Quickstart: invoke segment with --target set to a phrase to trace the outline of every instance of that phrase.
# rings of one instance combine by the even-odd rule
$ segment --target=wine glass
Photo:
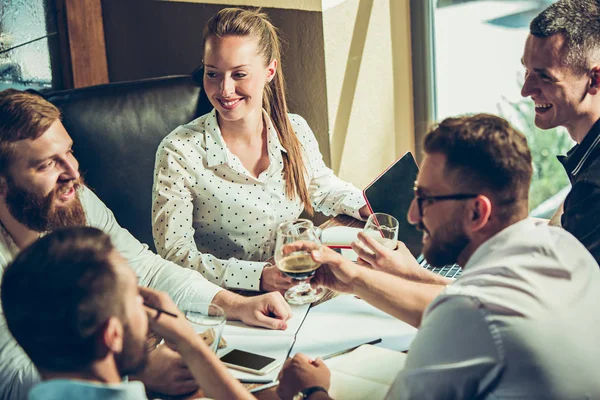
[[[389,214],[381,213],[374,213],[369,216],[364,228],[363,231],[366,235],[372,238],[385,247],[391,249],[396,249],[399,230],[399,224],[398,220]]]
[[[280,224],[277,231],[275,250],[275,260],[277,268],[283,273],[291,278],[299,281],[299,284],[288,289],[284,296],[289,304],[304,304],[311,303],[318,300],[324,295],[325,291],[321,288],[312,288],[307,279],[314,275],[320,264],[312,259],[311,250],[321,250],[321,245],[319,231],[310,220],[302,219],[298,219],[289,222],[285,222]],[[302,241],[308,244],[303,250],[291,252],[284,252],[284,246],[298,241]]]

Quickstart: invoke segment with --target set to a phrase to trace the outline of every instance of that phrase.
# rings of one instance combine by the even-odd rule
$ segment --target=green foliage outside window
[[[500,115],[508,120],[526,136],[533,157],[533,176],[530,191],[530,198],[529,209],[532,210],[566,186],[569,182],[563,167],[555,156],[565,153],[576,144],[571,139],[566,130],[561,127],[545,130],[540,129],[534,124],[535,112],[535,105],[531,100],[526,99],[513,103],[505,99],[504,104],[499,106]]]

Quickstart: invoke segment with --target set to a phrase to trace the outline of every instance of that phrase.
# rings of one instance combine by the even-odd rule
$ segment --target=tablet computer
[[[399,222],[399,232],[398,239],[404,242],[413,255],[416,257],[421,253],[422,247],[422,233],[407,221],[407,214],[414,197],[413,190],[414,185],[418,172],[418,166],[412,154],[408,151],[385,170],[372,182],[363,190],[364,197],[371,212],[380,212],[389,214],[395,217]]]

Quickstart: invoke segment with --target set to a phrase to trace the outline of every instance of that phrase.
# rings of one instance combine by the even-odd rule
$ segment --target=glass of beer
[[[370,215],[365,225],[363,232],[368,236],[375,240],[385,247],[391,249],[396,249],[399,230],[399,224],[398,220],[389,214],[381,213],[375,213]]]
[[[320,299],[325,294],[323,288],[312,288],[307,279],[313,276],[320,265],[312,259],[311,250],[321,250],[321,244],[319,236],[319,229],[314,227],[313,223],[309,220],[303,219],[299,219],[292,221],[283,223],[278,226],[277,233],[275,251],[275,261],[278,269],[284,274],[298,281],[299,284],[288,289],[284,296],[289,304],[304,304],[311,303]],[[298,241],[302,241],[305,245],[302,250],[294,251],[284,251],[284,246]]]

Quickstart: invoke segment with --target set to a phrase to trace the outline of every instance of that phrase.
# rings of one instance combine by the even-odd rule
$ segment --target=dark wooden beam
[[[63,79],[65,88],[76,88],[100,84],[109,82],[102,12],[101,0],[56,0],[57,4],[58,28],[60,39]]]

